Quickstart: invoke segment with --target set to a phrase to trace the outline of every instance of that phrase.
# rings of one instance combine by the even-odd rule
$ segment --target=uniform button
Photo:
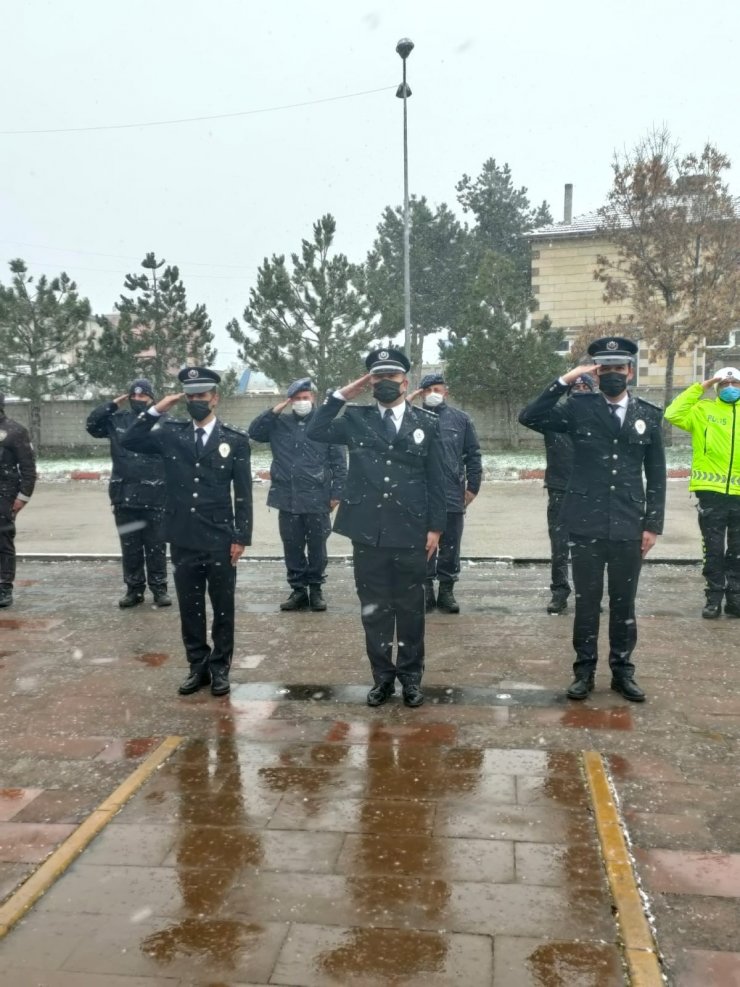
[[[617,471],[618,472],[615,468],[613,471],[612,469],[612,475],[617,475]]]
[[[392,463],[392,461],[391,460],[387,460],[386,463],[386,465],[391,465]]]
[[[196,468],[198,468],[200,467],[200,463],[198,462],[196,462],[195,465]]]
[[[199,481],[199,477],[195,477],[194,480],[195,483],[198,483]],[[616,457],[617,456],[613,457],[616,458]]]
[[[390,482],[390,478],[388,477],[384,477],[384,482]]]
[[[613,440],[614,445],[615,443],[616,445],[618,441],[615,437]]]
[[[615,460],[619,459],[617,454],[613,454],[612,458]]]
[[[390,496],[389,495],[388,493],[383,493],[383,498],[386,499]]]
[[[192,496],[195,498],[197,498],[198,497],[198,493],[196,492],[194,492]]]
[[[190,512],[193,513],[195,512],[195,508],[194,507],[190,509]]]
[[[392,450],[394,448],[393,445],[389,445],[388,448],[390,450]]]
[[[613,491],[616,489],[614,485],[610,486],[610,490]]]

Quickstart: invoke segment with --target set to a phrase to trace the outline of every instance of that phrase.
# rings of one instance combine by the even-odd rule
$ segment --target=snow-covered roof
[[[587,235],[592,235],[597,232],[600,225],[600,219],[598,213],[594,211],[574,218],[570,223],[554,223],[543,226],[529,232],[528,239],[534,239]]]

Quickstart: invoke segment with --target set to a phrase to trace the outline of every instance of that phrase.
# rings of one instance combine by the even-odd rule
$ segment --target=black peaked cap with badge
[[[182,383],[184,394],[193,394],[202,393],[214,389],[221,381],[220,375],[215,371],[208,368],[194,366],[192,367],[184,367],[178,374],[178,380]]]
[[[370,352],[366,358],[365,365],[368,372],[372,374],[406,373],[410,370],[411,364],[405,353],[401,349],[387,348],[380,348]]]
[[[631,340],[623,337],[609,336],[595,340],[588,346],[587,353],[592,358],[594,363],[604,365],[619,365],[634,362],[638,351],[638,344]]]

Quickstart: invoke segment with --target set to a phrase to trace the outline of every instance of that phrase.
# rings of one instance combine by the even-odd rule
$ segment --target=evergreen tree
[[[50,280],[43,275],[35,281],[21,258],[10,261],[12,277],[10,286],[0,285],[0,376],[17,395],[30,401],[30,432],[32,441],[37,448],[41,446],[41,403],[46,398],[67,393],[78,382],[79,374],[74,362],[75,351],[85,335],[91,311],[88,300],[79,296],[76,285],[65,272]]]
[[[188,309],[186,290],[176,265],[167,265],[150,251],[141,263],[143,272],[125,275],[124,288],[131,294],[121,295],[115,306],[119,319],[97,318],[103,330],[98,337],[90,340],[80,354],[82,365],[90,382],[102,389],[117,393],[122,392],[136,375],[149,377],[157,396],[173,388],[173,379],[181,368],[187,364],[212,365],[217,352],[212,347],[211,321],[203,304]]]
[[[313,224],[313,240],[302,239],[300,254],[292,253],[290,270],[283,254],[266,258],[258,271],[257,285],[250,290],[250,301],[243,314],[246,330],[234,319],[226,326],[230,336],[239,346],[239,358],[253,368],[265,374],[283,388],[300,376],[311,376],[321,393],[326,389],[359,376],[363,359],[377,335],[362,288],[360,272],[352,266],[344,254],[331,252],[337,227],[334,217],[327,213]]]

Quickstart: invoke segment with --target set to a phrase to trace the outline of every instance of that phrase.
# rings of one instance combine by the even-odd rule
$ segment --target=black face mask
[[[188,412],[193,419],[197,421],[202,421],[208,417],[212,410],[212,409],[208,401],[197,401],[187,401],[186,406]]]
[[[606,396],[615,397],[624,392],[627,385],[627,374],[612,372],[603,374],[598,377],[599,388]]]
[[[376,400],[383,404],[391,404],[397,400],[401,394],[401,382],[385,379],[380,379],[373,387],[373,395]]]
[[[134,399],[130,399],[129,402],[131,411],[137,415],[145,411],[149,407],[149,403],[145,401]]]

